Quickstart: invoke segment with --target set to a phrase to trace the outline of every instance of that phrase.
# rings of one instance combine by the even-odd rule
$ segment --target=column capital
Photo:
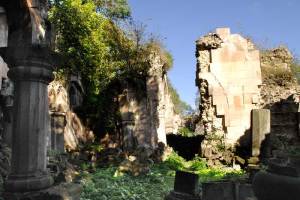
[[[5,53],[4,59],[8,64],[10,69],[8,73],[9,78],[15,81],[36,81],[48,83],[53,80],[53,67],[55,59],[55,54],[47,47],[41,46],[37,46],[30,45],[28,46],[22,46],[6,47],[4,55]]]
[[[1,52],[4,56],[4,61],[8,64],[10,68],[21,66],[32,66],[44,68],[51,70],[52,70],[54,64],[55,66],[56,55],[49,47],[40,45],[20,45],[18,46],[11,46],[3,48],[2,48]]]

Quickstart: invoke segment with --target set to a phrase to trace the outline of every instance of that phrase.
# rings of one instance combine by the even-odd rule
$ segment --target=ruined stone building
[[[226,135],[226,143],[234,144],[250,127],[250,111],[256,107],[259,102],[260,91],[259,87],[262,83],[261,76],[259,52],[250,41],[237,34],[231,34],[228,28],[216,29],[216,33],[212,33],[201,38],[197,42],[197,60],[198,64],[197,71],[197,84],[200,90],[201,98],[200,108],[207,132],[216,129],[222,129]]]
[[[181,119],[179,115],[174,112],[174,105],[171,99],[171,97],[168,91],[167,78],[166,72],[160,59],[158,55],[153,54],[150,65],[151,65],[146,80],[146,91],[140,91],[132,84],[125,83],[122,85],[127,85],[123,93],[119,96],[120,108],[122,119],[122,126],[124,138],[124,145],[129,148],[140,145],[147,145],[153,148],[157,147],[157,144],[161,142],[166,145],[166,134],[171,133],[177,133],[179,127],[181,122]]]
[[[259,52],[250,41],[238,34],[231,34],[229,28],[218,28],[215,33],[210,33],[200,38],[196,43],[197,70],[196,77],[196,83],[199,88],[200,94],[200,117],[206,138],[202,143],[202,151],[204,155],[208,156],[219,151],[217,148],[221,146],[232,147],[236,144],[243,135],[250,131],[251,123],[251,110],[258,108],[260,92],[260,85],[262,84],[260,64]],[[220,155],[215,158],[223,156]]]
[[[4,199],[49,199],[52,195],[62,197],[62,190],[71,197],[78,194],[74,189],[71,195],[68,190],[66,185],[61,187],[53,186],[54,181],[47,168],[47,153],[51,136],[51,122],[49,112],[49,104],[47,92],[47,86],[53,79],[53,68],[56,58],[55,54],[51,49],[51,26],[47,18],[47,10],[48,8],[46,0],[36,0],[16,1],[0,0],[0,52],[1,82],[2,86],[1,91],[1,116],[13,121],[12,131],[4,131],[4,138],[8,138],[6,134],[11,134],[8,140],[11,145],[11,159],[6,147],[2,143],[2,139],[0,140],[1,160],[1,176],[4,164],[3,160],[9,160],[10,164],[9,173],[4,183],[4,191],[3,195]],[[13,86],[7,81],[6,74],[7,70],[6,63],[9,69],[7,76],[13,82]],[[13,110],[11,107],[13,101]],[[56,128],[61,129],[58,125]]]
[[[274,150],[286,150],[291,146],[299,144],[299,88],[291,69],[293,62],[292,54],[286,48],[281,47],[270,50],[264,50],[260,54],[251,41],[238,34],[231,34],[229,28],[218,28],[215,33],[210,33],[200,38],[196,43],[197,70],[196,75],[196,83],[199,88],[200,94],[200,122],[197,126],[201,126],[205,137],[201,144],[202,155],[216,161],[225,158],[225,162],[231,162],[236,147],[243,146],[244,150],[249,148],[249,157],[255,157],[255,163],[258,157],[268,158],[272,156]],[[254,162],[252,158],[248,162]]]
[[[268,50],[264,50],[261,54],[261,66],[263,74],[263,85],[261,89],[261,107],[270,110],[270,124],[271,128],[270,135],[267,142],[267,147],[264,152],[264,156],[269,157],[274,156],[274,152],[279,151],[285,151],[299,145],[300,143],[299,125],[300,121],[299,110],[299,99],[300,89],[296,79],[292,71],[292,66],[294,63],[294,59],[292,53],[285,47],[281,46],[276,48]]]

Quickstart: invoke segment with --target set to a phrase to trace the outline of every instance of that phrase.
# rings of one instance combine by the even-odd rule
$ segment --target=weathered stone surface
[[[124,122],[122,127],[124,136],[132,135],[129,138],[130,143],[135,143],[135,146],[146,144],[151,146],[152,148],[156,148],[159,142],[166,144],[166,133],[176,133],[181,123],[181,119],[179,115],[175,114],[174,109],[174,105],[172,102],[167,86],[167,78],[163,63],[158,55],[153,54],[153,55],[150,59],[150,68],[148,72],[148,75],[145,81],[145,89],[142,91],[137,88],[135,84],[131,84],[129,80],[123,82],[123,93],[119,95],[118,100],[119,100],[120,110],[123,123]],[[129,112],[132,117],[131,121],[128,125],[128,121],[127,117]]]
[[[18,63],[13,63],[13,64],[9,71],[9,77],[15,82],[14,117],[12,155],[12,164],[11,173],[5,183],[5,190],[8,192],[24,192],[46,188],[50,186],[53,182],[46,169],[46,139],[50,134],[50,124],[48,112],[47,83],[48,84],[52,78],[52,69],[50,64],[42,60],[39,60],[42,54],[47,53],[41,48],[32,47],[27,49],[26,54],[30,55],[29,60],[18,60]],[[11,52],[13,56],[18,56],[20,49]]]
[[[174,188],[175,191],[192,195],[196,195],[199,193],[198,182],[199,178],[198,175],[186,172],[180,171],[176,171],[175,181]]]
[[[1,1],[0,5],[5,7],[9,31],[6,50],[1,49],[2,55],[9,67],[8,77],[15,82],[15,94],[13,110],[13,126],[11,170],[9,175],[4,184],[5,192],[10,194],[23,193],[48,188],[54,183],[46,168],[46,162],[47,138],[50,133],[50,125],[48,109],[47,86],[53,77],[52,73],[52,69],[53,54],[50,49],[50,42],[49,38],[50,30],[50,24],[47,20],[47,0],[40,0],[30,1]]]
[[[0,196],[3,189],[3,183],[6,178],[8,175],[10,171],[11,163],[11,148],[8,147],[7,144],[4,143],[0,137]]]
[[[197,52],[198,58],[197,81],[200,89],[201,99],[200,111],[202,112],[202,117],[206,123],[208,131],[214,129],[227,129],[226,138],[226,143],[234,144],[244,134],[246,130],[250,128],[250,113],[252,109],[256,108],[256,104],[254,100],[259,97],[259,86],[261,82],[259,52],[253,48],[245,38],[237,34],[231,34],[228,28],[218,29],[215,34],[211,34],[202,38],[197,41]],[[206,37],[212,37],[221,39],[220,45],[213,48],[209,45],[204,49],[198,47],[198,43],[202,44]],[[216,127],[217,118],[223,119],[223,125]],[[209,52],[210,56],[203,56],[208,54]],[[206,70],[209,65],[209,71]]]
[[[6,13],[4,8],[0,6],[0,47],[7,47],[8,35],[8,29],[7,18]]]
[[[66,123],[66,118],[65,113],[53,112],[50,114],[51,122],[51,150],[62,153],[65,152],[64,143],[64,131]]]
[[[281,46],[278,47],[270,50],[267,50],[262,52],[261,61],[261,65],[262,67],[271,68],[283,68],[287,70],[290,70],[289,66],[293,61],[293,56],[291,52],[285,47]]]
[[[202,200],[212,200],[210,199],[219,200],[234,200],[235,196],[234,183],[232,182],[209,182],[207,183],[203,183],[202,186]]]
[[[165,200],[181,200],[179,199],[186,200],[199,200],[201,199],[199,195],[199,188],[198,183],[199,179],[198,175],[186,172],[180,171],[176,171],[175,181],[174,186],[174,191],[172,191],[166,196]]]
[[[2,81],[3,79],[7,79],[8,77],[7,78],[7,73],[9,69],[7,65],[4,61],[2,57],[0,55],[0,80],[1,80],[0,84],[0,88],[2,88]]]
[[[256,196],[258,200],[298,200],[299,198],[300,182],[300,178],[298,177],[287,176],[275,174],[274,173],[264,172],[261,171],[256,174],[253,181],[253,189]]]
[[[238,200],[256,200],[256,197],[255,197],[253,189],[251,184],[239,184],[237,188],[238,188]]]
[[[66,125],[64,129],[64,141],[65,149],[70,150],[74,150],[78,147],[80,143],[85,143],[94,141],[94,135],[91,130],[87,129],[83,124],[80,119],[77,115],[71,108],[69,100],[69,96],[67,88],[63,86],[59,81],[53,81],[49,84],[48,88],[49,110],[53,113],[64,113],[66,118]],[[56,127],[51,127],[54,128]]]
[[[222,181],[224,182],[209,182],[203,183],[202,194],[202,200],[252,200],[256,200],[251,184],[236,182],[226,181]]]
[[[12,139],[12,121],[13,121],[12,117],[13,98],[14,86],[12,81],[8,79],[7,75],[8,69],[7,65],[6,64],[3,60],[1,56],[0,57],[0,97],[1,101],[0,105],[1,109],[0,114],[1,112],[0,123],[0,137],[2,137],[3,141],[10,147],[11,147]]]
[[[16,193],[12,194],[4,193],[4,198],[8,200],[79,200],[80,198],[80,193],[82,189],[82,187],[78,184],[69,184],[63,183],[65,184],[60,184],[52,187],[46,190],[42,190],[34,192],[20,193]]]
[[[266,109],[254,109],[252,112],[252,156],[256,157],[260,156],[260,151],[262,147],[262,142],[266,139],[266,135],[270,134],[270,127],[271,129],[270,120],[270,110]]]
[[[257,108],[259,104],[260,89],[259,88],[262,82],[261,75],[259,52],[250,41],[237,34],[231,34],[229,28],[218,28],[215,33],[211,33],[201,38],[197,42],[196,54],[197,60],[196,83],[199,88],[200,94],[200,123],[203,127],[205,138],[202,144],[202,153],[210,151],[212,156],[218,159],[223,157],[221,150],[217,148],[223,146],[222,151],[228,152],[227,154],[231,151],[231,147],[235,146],[244,135],[250,131],[251,123],[251,110]],[[207,151],[204,149],[212,149]]]

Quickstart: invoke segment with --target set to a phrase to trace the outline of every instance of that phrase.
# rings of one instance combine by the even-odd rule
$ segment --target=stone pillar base
[[[3,193],[3,196],[5,200],[80,200],[80,195],[82,188],[80,184],[68,183],[63,183],[49,188],[45,190],[36,191],[32,192],[20,193]]]
[[[173,191],[171,191],[165,198],[165,200],[201,200],[200,196],[196,196],[188,194],[181,193]]]
[[[46,174],[41,174],[43,175],[29,177],[23,176],[18,176],[10,175],[4,184],[5,191],[10,192],[22,192],[38,190],[42,190],[50,187],[53,183],[53,179],[50,175]]]

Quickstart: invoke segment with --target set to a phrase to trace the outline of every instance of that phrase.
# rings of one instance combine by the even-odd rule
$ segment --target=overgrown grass
[[[164,163],[158,164],[154,164],[148,174],[136,177],[126,174],[122,176],[118,176],[117,167],[103,168],[96,169],[96,173],[82,173],[82,179],[83,191],[81,195],[81,200],[148,200],[161,200],[167,193],[173,189],[175,170],[181,170],[191,172],[198,174],[200,178],[200,182],[207,181],[215,181],[225,179],[233,179],[238,178],[244,175],[244,171],[237,171],[230,169],[212,168],[208,168],[205,162],[201,158],[197,157],[191,161],[187,161],[173,152]]]
[[[98,169],[95,173],[91,174],[85,174],[82,180],[83,186],[83,191],[81,195],[81,200],[160,200],[171,190],[173,186],[174,178],[173,174],[168,174],[168,170],[159,165],[152,168],[150,173],[146,175],[136,177],[132,176],[126,174],[122,176],[115,176],[116,168]]]
[[[187,161],[176,153],[172,153],[165,162],[164,164],[168,166],[171,169],[176,170],[180,170],[198,174],[201,182],[210,181],[228,180],[228,179],[232,180],[240,178],[246,176],[245,172],[241,170],[235,170],[231,168],[218,167],[212,168],[207,167],[205,160],[197,156],[192,160],[191,161]]]

